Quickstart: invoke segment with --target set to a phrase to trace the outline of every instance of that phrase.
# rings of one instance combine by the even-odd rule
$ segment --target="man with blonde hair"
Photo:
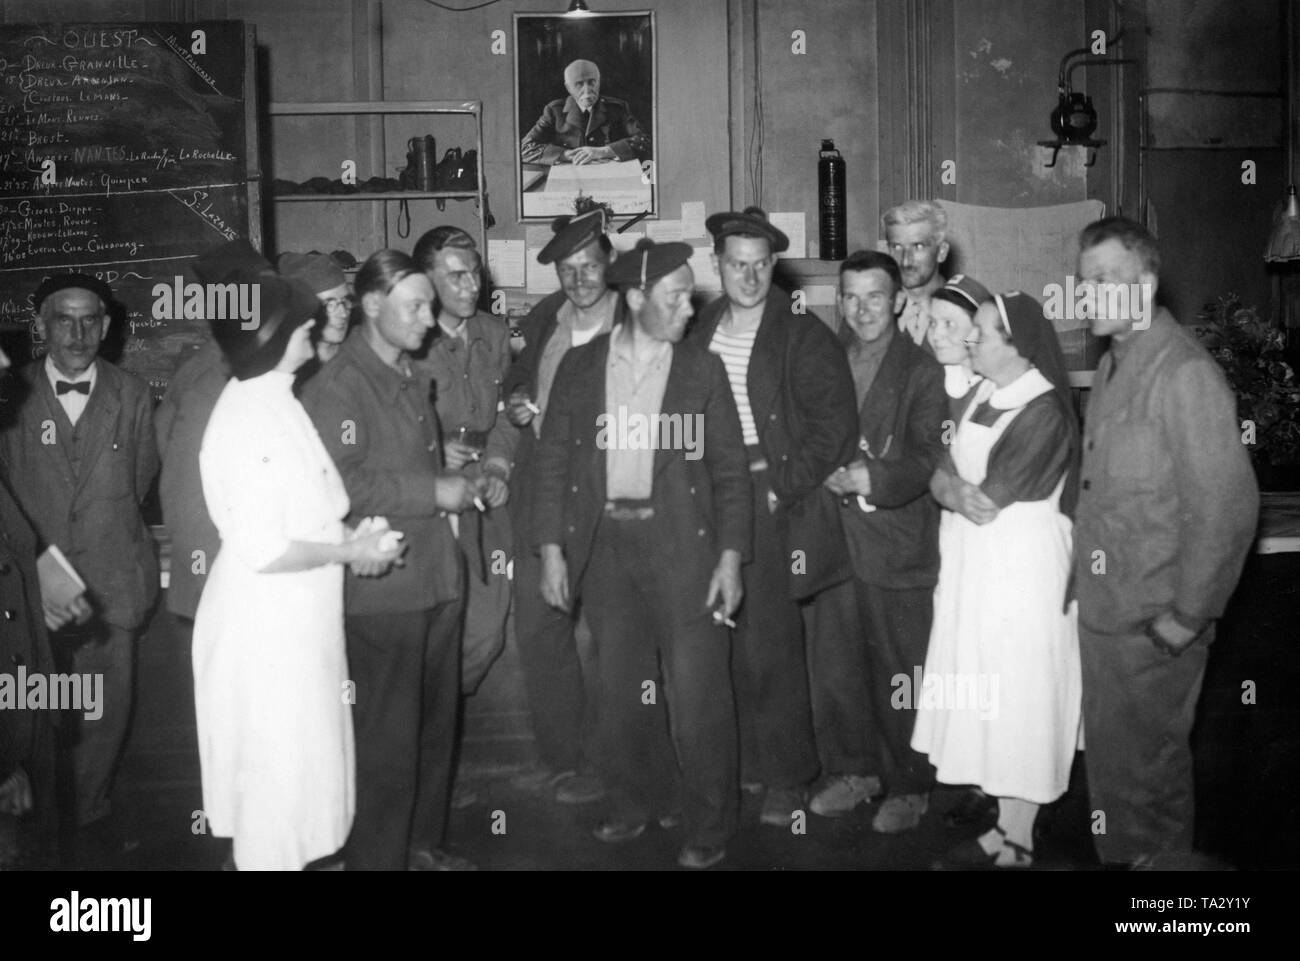
[[[930,352],[926,337],[929,321],[929,303],[931,294],[946,282],[938,267],[947,259],[950,249],[946,236],[947,214],[936,202],[911,199],[893,207],[883,215],[882,221],[888,252],[900,266],[907,303],[898,321],[900,330],[907,332],[916,344]]]

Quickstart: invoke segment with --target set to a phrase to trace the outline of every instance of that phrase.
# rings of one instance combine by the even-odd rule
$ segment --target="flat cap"
[[[717,242],[728,236],[739,234],[748,234],[768,238],[772,253],[781,253],[789,248],[789,237],[769,222],[765,211],[755,205],[746,208],[741,212],[725,212],[712,215],[705,221],[706,228]]]
[[[53,294],[66,289],[75,288],[85,289],[97,295],[106,307],[113,301],[113,293],[108,284],[92,275],[76,272],[69,272],[48,277],[40,284],[35,293],[34,304],[35,309],[39,310],[43,302]]]
[[[334,289],[347,283],[345,276],[339,265],[329,256],[318,253],[283,253],[277,261],[278,270],[281,276],[301,281],[318,294]]]
[[[693,248],[688,244],[677,242],[658,244],[648,238],[642,238],[633,250],[620,255],[606,271],[606,283],[618,287],[630,286],[645,289],[688,262],[693,254]]]
[[[548,264],[560,261],[595,241],[605,232],[605,218],[604,211],[598,208],[576,216],[565,215],[556,218],[551,225],[554,235],[544,248],[540,251],[537,258],[539,263]]]

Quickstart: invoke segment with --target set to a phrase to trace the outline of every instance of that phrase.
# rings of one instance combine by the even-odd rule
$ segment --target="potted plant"
[[[1195,332],[1223,369],[1229,383],[1236,394],[1243,441],[1248,446],[1262,490],[1300,489],[1300,382],[1285,357],[1286,332],[1261,317],[1255,307],[1244,306],[1239,297],[1231,294],[1205,306],[1199,315]]]

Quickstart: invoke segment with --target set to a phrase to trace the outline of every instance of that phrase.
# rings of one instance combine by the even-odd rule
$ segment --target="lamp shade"
[[[1266,262],[1280,262],[1300,259],[1300,203],[1297,199],[1297,192],[1295,186],[1289,186],[1286,206],[1276,218],[1265,253]]]

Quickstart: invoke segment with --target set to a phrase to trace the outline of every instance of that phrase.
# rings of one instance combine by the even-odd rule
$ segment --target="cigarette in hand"
[[[473,504],[479,512],[487,512],[487,507],[480,497],[476,495],[473,499]]]
[[[734,629],[737,625],[735,621],[727,616],[722,607],[715,609],[712,613],[713,620],[715,624],[723,625]]]
[[[525,402],[526,409],[535,415],[540,415],[541,411],[539,406],[536,405],[531,399]]]

